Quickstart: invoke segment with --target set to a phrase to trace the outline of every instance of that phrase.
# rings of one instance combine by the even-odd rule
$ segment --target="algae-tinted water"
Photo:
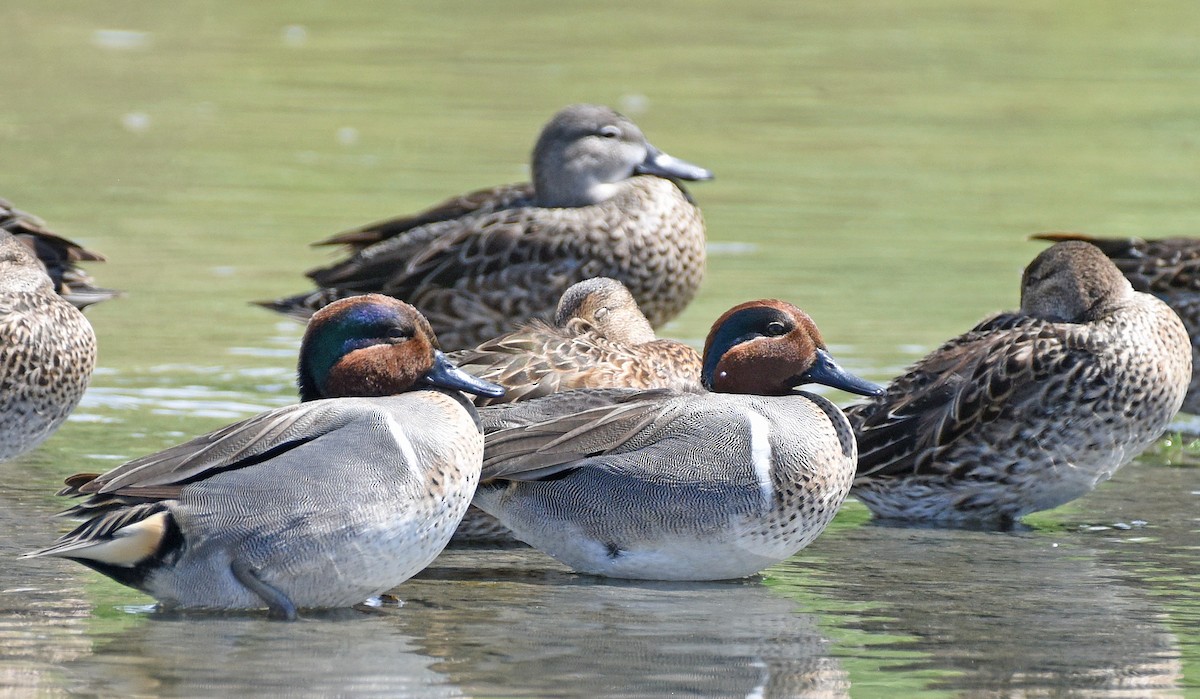
[[[988,313],[1016,305],[1020,269],[1041,247],[1025,236],[1047,228],[1146,236],[1195,235],[1200,185],[1200,6],[1187,2],[852,2],[482,3],[242,3],[10,2],[0,76],[0,194],[110,258],[90,268],[102,285],[126,289],[126,296],[88,311],[101,343],[101,369],[76,417],[39,451],[0,467],[0,693],[127,695],[293,694],[630,696],[675,694],[723,696],[1072,695],[1180,695],[1200,692],[1200,470],[1173,446],[1138,460],[1090,497],[1032,519],[1030,531],[1006,534],[878,527],[852,502],[818,543],[755,580],[705,585],[628,584],[577,577],[533,551],[455,553],[398,590],[404,606],[275,625],[261,618],[161,618],[144,610],[150,600],[69,562],[14,559],[62,530],[52,492],[67,473],[101,470],[269,406],[289,403],[298,326],[246,303],[308,288],[300,272],[332,258],[306,244],[344,228],[429,205],[450,194],[527,177],[529,150],[541,124],[560,106],[577,100],[611,104],[636,119],[656,146],[716,171],[717,180],[690,187],[707,218],[713,253],[702,295],[664,334],[698,342],[719,312],[744,299],[778,296],[809,310],[841,362],[879,381]]]

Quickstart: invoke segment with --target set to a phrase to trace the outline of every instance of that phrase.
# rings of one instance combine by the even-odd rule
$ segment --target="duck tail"
[[[306,323],[313,314],[331,302],[357,294],[347,292],[334,288],[321,288],[313,291],[273,300],[266,300],[252,301],[251,303],[285,315],[301,322]]]
[[[183,548],[183,535],[165,503],[155,502],[110,510],[88,520],[47,548],[23,554],[22,559],[49,556],[72,559],[122,583],[140,589],[144,580],[151,570],[176,556]]]

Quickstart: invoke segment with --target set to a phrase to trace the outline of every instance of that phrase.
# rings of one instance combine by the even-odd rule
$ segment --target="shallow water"
[[[88,311],[101,342],[101,369],[76,416],[41,449],[0,469],[0,695],[202,695],[263,693],[445,696],[818,696],[974,695],[1200,696],[1200,469],[1191,452],[1170,444],[1138,460],[1086,499],[1029,519],[1030,529],[1012,534],[876,527],[854,502],[813,546],[754,580],[715,584],[620,583],[576,576],[531,550],[453,552],[397,591],[404,604],[276,624],[257,617],[171,617],[148,612],[149,600],[68,562],[14,559],[62,531],[53,492],[65,474],[104,469],[270,406],[289,403],[298,327],[246,303],[306,289],[301,271],[330,259],[306,244],[346,227],[431,204],[448,194],[525,177],[532,139],[553,110],[574,100],[610,103],[632,116],[659,148],[715,170],[718,179],[690,187],[707,218],[713,255],[701,297],[665,333],[698,342],[719,312],[746,299],[778,295],[809,310],[842,363],[879,381],[988,313],[1016,305],[1020,268],[1040,249],[1025,236],[1046,228],[1150,236],[1193,235],[1200,179],[1200,4],[1094,2],[740,3],[611,3],[567,10],[551,3],[327,4],[83,2],[53,0],[5,8],[5,57],[0,63],[0,194],[110,258],[90,268],[101,285],[126,289],[126,296]]]

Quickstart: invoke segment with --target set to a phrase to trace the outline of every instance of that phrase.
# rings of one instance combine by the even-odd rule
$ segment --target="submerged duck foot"
[[[298,618],[296,607],[284,593],[261,580],[253,570],[244,561],[236,560],[231,565],[231,570],[238,581],[261,598],[268,606],[269,610],[268,617],[273,620],[294,621]]]

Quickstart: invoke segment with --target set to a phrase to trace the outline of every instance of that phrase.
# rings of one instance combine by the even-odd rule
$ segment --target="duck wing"
[[[508,392],[501,398],[480,397],[475,401],[478,406],[524,401],[570,390],[593,388],[668,388],[699,390],[700,357],[692,347],[674,341],[659,340],[639,345],[630,345],[610,340],[595,331],[591,325],[577,318],[564,330],[535,319],[515,331],[482,343],[476,348],[452,353],[451,357],[460,368],[482,378],[505,386]]]
[[[474,214],[490,213],[499,210],[533,204],[534,190],[532,183],[518,183],[483,189],[449,199],[416,214],[390,218],[347,230],[313,244],[314,246],[345,245],[353,252],[357,252],[371,245],[405,233],[413,229],[441,221],[451,220]]]
[[[354,399],[330,399],[303,403],[276,409],[233,424],[154,454],[135,459],[101,475],[81,474],[68,478],[60,495],[93,497],[68,511],[68,515],[91,514],[117,505],[176,498],[184,486],[220,473],[253,466],[311,441],[320,439],[357,420],[369,409],[368,402]]]
[[[424,225],[366,247],[344,261],[327,267],[310,270],[307,274],[317,285],[354,293],[377,292],[405,299],[419,306],[418,290],[451,287],[462,279],[475,280],[487,277],[520,274],[527,268],[536,268],[543,284],[557,273],[543,266],[558,261],[580,259],[577,236],[572,235],[571,217],[546,216],[544,208],[519,206]],[[509,284],[500,288],[523,288]]]
[[[973,330],[942,345],[893,382],[883,396],[845,409],[860,446],[857,480],[939,473],[938,453],[981,426],[1041,400],[1047,378],[1068,382],[1081,390],[1078,398],[1082,403],[1100,398],[1106,383],[1096,362],[1087,361],[1094,353],[1089,343],[1090,333],[1084,326],[1054,323],[1014,314],[1003,314],[982,322]]]
[[[506,394],[499,398],[481,396],[475,399],[476,406],[523,401],[576,388],[590,388],[577,380],[584,363],[595,364],[595,355],[587,351],[587,344],[580,339],[539,319],[533,319],[517,330],[485,342],[474,348],[450,353],[451,360],[464,371],[506,387]]]
[[[573,461],[604,454],[619,448],[648,426],[670,417],[678,405],[673,399],[682,394],[666,389],[643,391],[628,389],[570,391],[527,402],[480,409],[485,435],[485,451],[482,480],[539,480],[558,476],[572,469]]]

